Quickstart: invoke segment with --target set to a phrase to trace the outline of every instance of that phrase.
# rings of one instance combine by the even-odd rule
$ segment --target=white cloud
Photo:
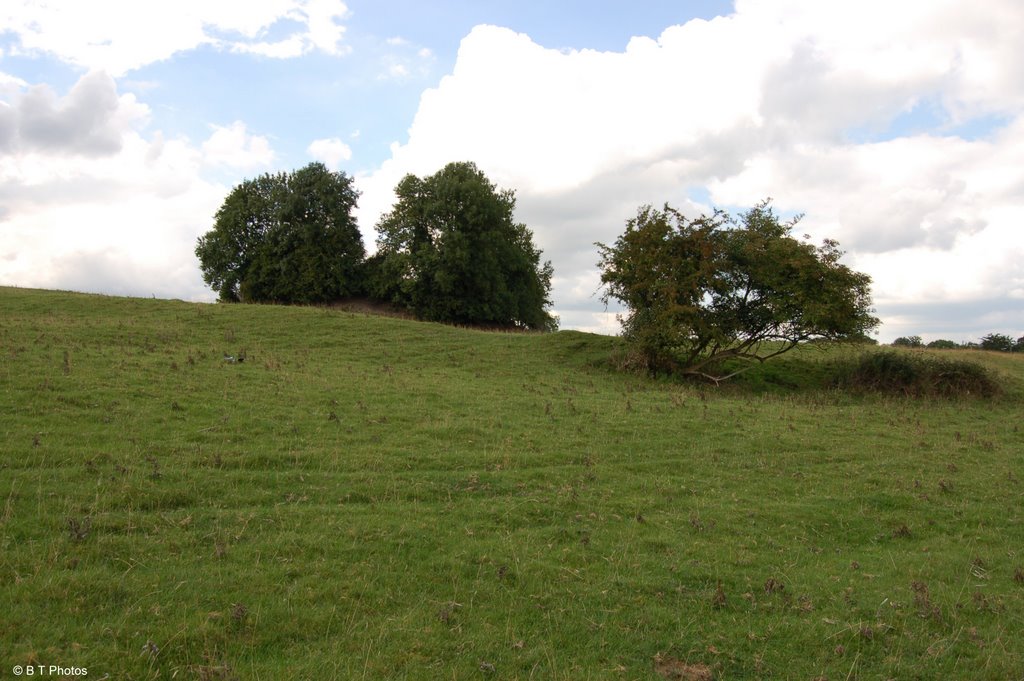
[[[377,76],[378,80],[407,80],[411,77],[427,78],[436,60],[433,51],[426,47],[418,46],[401,37],[393,37],[385,40],[384,44],[388,49],[383,53],[381,70]]]
[[[268,166],[273,162],[275,155],[266,137],[249,134],[244,123],[239,120],[226,127],[213,126],[214,132],[202,145],[203,160],[210,165],[225,166],[232,168],[249,170]]]
[[[311,157],[326,164],[329,168],[338,169],[342,161],[346,161],[352,159],[352,151],[350,147],[338,138],[330,138],[326,139],[319,139],[312,142],[307,149]]]
[[[308,0],[305,7],[306,21],[308,28],[307,39],[313,47],[328,54],[337,55],[347,54],[351,49],[346,46],[340,46],[346,28],[336,22],[349,14],[346,5],[339,0]]]
[[[6,97],[17,93],[29,85],[27,82],[20,78],[0,71],[0,97]],[[0,58],[2,58],[2,52],[0,52]]]
[[[254,0],[245,4],[242,12],[236,3],[193,0],[142,2],[134,0],[58,0],[42,3],[31,0],[7,0],[0,9],[0,26],[17,36],[17,43],[10,48],[10,54],[41,52],[49,53],[64,61],[89,69],[102,69],[116,76],[204,45],[280,58],[292,57],[316,50],[333,55],[347,54],[349,47],[343,43],[345,27],[339,22],[349,14],[346,5],[338,0]],[[297,23],[302,26],[284,39],[269,41],[264,37],[281,21]]]
[[[226,187],[201,179],[204,151],[183,139],[166,139],[158,131],[145,138],[138,129],[141,109],[131,96],[119,95],[108,77],[87,73],[64,98],[31,86],[25,96],[33,95],[39,100],[27,105],[20,99],[7,109],[19,117],[36,110],[46,113],[47,125],[27,132],[20,126],[13,143],[0,152],[0,284],[211,300],[212,295],[203,285],[193,251],[197,237],[211,227],[213,216],[226,193]]]
[[[307,49],[307,44],[302,37],[294,35],[286,39],[274,42],[268,42],[234,43],[231,48],[234,52],[260,55],[266,57],[280,59],[294,58],[302,55]]]
[[[410,131],[410,144],[396,148],[390,164],[427,172],[454,158],[472,158],[483,166],[502,170],[504,180],[526,191],[551,192],[566,191],[623,164],[655,157],[724,129],[754,122],[759,98],[755,72],[738,56],[716,61],[714,72],[703,68],[679,69],[682,63],[704,64],[709,38],[689,25],[666,31],[660,43],[646,38],[634,39],[625,53],[565,52],[540,48],[525,35],[487,25],[475,28],[462,42],[453,74],[444,78],[437,88],[425,92]],[[772,49],[762,51],[763,59],[769,59]]]
[[[149,112],[148,107],[137,102],[134,95],[118,95],[113,81],[106,73],[94,72],[81,78],[64,98],[60,98],[46,85],[31,87],[14,95],[12,104],[0,106],[0,153],[30,150],[63,154],[68,153],[94,156],[115,153],[120,149],[122,130],[147,119]]]
[[[226,188],[199,179],[200,153],[183,140],[144,139],[136,133],[127,133],[118,154],[100,159],[78,158],[57,169],[35,151],[21,157],[21,169],[6,164],[0,171],[0,182],[13,190],[0,196],[0,204],[8,210],[0,231],[0,282],[33,287],[68,289],[132,295],[211,299],[201,280],[193,251],[197,236],[212,227],[212,217],[226,193]]]
[[[387,75],[390,78],[399,79],[407,77],[410,74],[407,66],[400,63],[395,64],[391,64],[388,68]]]
[[[623,53],[549,50],[510,30],[480,25],[463,40],[453,72],[423,95],[406,144],[393,144],[391,157],[377,172],[362,178],[361,223],[368,226],[391,204],[393,187],[404,173],[430,174],[453,160],[474,160],[499,186],[517,189],[519,218],[529,224],[556,269],[555,305],[566,319],[601,307],[577,285],[593,274],[597,257],[592,242],[614,240],[639,204],[669,201],[694,213],[687,199],[690,189],[709,189],[714,203],[744,207],[773,195],[780,210],[806,212],[802,230],[839,238],[851,261],[876,277],[876,300],[883,305],[928,305],[941,300],[1007,295],[1022,281],[1024,236],[1019,230],[1024,194],[1024,50],[1016,37],[1024,28],[1024,14],[1014,0],[990,0],[984,13],[953,0],[893,4],[881,1],[820,3],[797,0],[739,0],[734,15],[667,28],[657,39],[634,38]],[[944,131],[980,115],[1011,120],[998,134],[963,140]],[[922,103],[933,104],[940,120],[927,122],[932,132],[905,137],[887,132],[894,120],[918,114]]]

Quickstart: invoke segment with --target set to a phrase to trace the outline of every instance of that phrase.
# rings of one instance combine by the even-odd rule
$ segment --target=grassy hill
[[[616,340],[571,331],[545,335],[491,333],[315,308],[207,305],[0,288],[0,676],[8,679],[14,665],[57,665],[115,679],[733,679],[1020,678],[1024,664],[1024,433],[1020,431],[1024,358],[958,351],[998,370],[1009,389],[994,400],[935,401],[851,396],[801,387],[834,355],[811,347],[722,390],[614,373],[604,363]]]

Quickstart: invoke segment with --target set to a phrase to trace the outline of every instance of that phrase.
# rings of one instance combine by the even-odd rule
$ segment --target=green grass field
[[[14,678],[14,665],[60,665],[51,678],[126,679],[1024,679],[1024,357],[956,350],[1000,373],[1006,392],[992,400],[932,401],[838,394],[812,385],[837,352],[808,347],[721,389],[615,373],[606,364],[617,340],[575,332],[540,335],[492,333],[315,308],[209,305],[0,288],[0,679]]]

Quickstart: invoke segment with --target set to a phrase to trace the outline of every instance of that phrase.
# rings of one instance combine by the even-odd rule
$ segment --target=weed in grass
[[[163,476],[161,471],[160,464],[156,457],[148,454],[145,459],[151,466],[151,470],[148,476],[150,480],[160,480]]]
[[[1017,566],[1014,573],[1013,577],[1013,581],[1018,584],[1024,585],[1024,567]]]
[[[689,525],[696,531],[702,533],[714,529],[716,523],[712,520],[706,520],[701,519],[700,515],[696,513],[691,513],[689,517]]]
[[[231,617],[233,621],[239,624],[243,623],[249,613],[247,606],[241,603],[233,603],[231,607]]]
[[[654,660],[654,671],[668,681],[712,681],[714,677],[712,669],[703,663],[689,664],[677,658],[659,653]]]
[[[87,516],[81,519],[73,517],[68,517],[66,521],[66,525],[69,537],[73,542],[83,542],[89,535],[92,525],[92,518]]]
[[[716,609],[721,609],[725,607],[727,601],[722,582],[718,579],[715,591],[712,597],[712,607]]]
[[[158,645],[151,640],[147,640],[142,647],[141,654],[151,659],[155,659],[159,655],[160,649]]]
[[[452,601],[446,603],[438,610],[437,617],[444,625],[451,627],[455,626],[455,613],[463,606],[460,604]]]
[[[927,585],[923,582],[914,580],[911,584],[914,604],[920,617],[928,619],[941,620],[941,609],[932,602],[930,593]]]
[[[239,681],[240,677],[237,676],[231,666],[222,659],[217,659],[217,656],[208,653],[206,656],[205,664],[199,665],[194,665],[191,670],[195,673],[196,677],[199,681]]]
[[[906,539],[911,537],[912,533],[910,529],[907,524],[903,523],[893,529],[890,536],[894,539]]]

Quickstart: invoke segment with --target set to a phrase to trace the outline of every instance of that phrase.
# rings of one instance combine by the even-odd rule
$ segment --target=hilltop
[[[486,332],[328,308],[201,304],[0,288],[0,428],[5,444],[0,455],[0,602],[0,644],[6,665],[50,664],[88,669],[88,678],[500,678],[504,679],[919,678],[1014,678],[1024,666],[1019,640],[1024,619],[1023,435],[1019,427],[1024,364],[1020,357],[961,350],[1000,374],[1008,391],[990,400],[903,399],[808,389],[830,359],[853,350],[804,348],[725,389],[618,373],[609,364],[617,339],[570,331],[542,335]]]

